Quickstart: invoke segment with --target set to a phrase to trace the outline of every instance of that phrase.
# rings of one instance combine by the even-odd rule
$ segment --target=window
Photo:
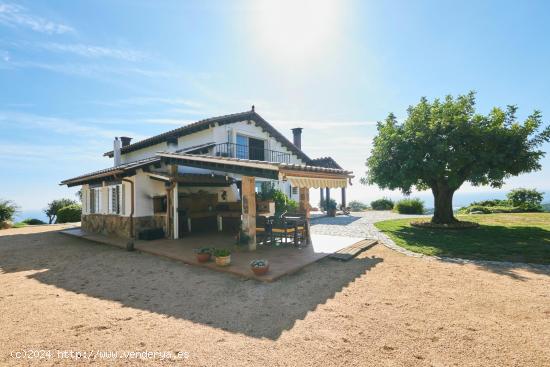
[[[237,135],[236,140],[236,158],[245,159],[249,159],[249,142],[248,137],[241,135]]]
[[[95,213],[99,213],[100,211],[100,205],[101,199],[100,201],[101,192],[100,188],[91,188],[90,191],[90,208],[89,212],[93,214]]]
[[[122,185],[118,184],[119,185],[113,185],[108,187],[109,199],[109,205],[108,212],[111,214],[121,214],[122,212],[121,207],[122,199],[121,201],[122,191]]]
[[[167,211],[167,197],[165,196],[156,196],[158,197],[153,197],[153,205],[154,213],[166,213]]]
[[[292,187],[291,193],[293,194],[291,195],[298,195],[299,191],[298,193],[298,187]]]

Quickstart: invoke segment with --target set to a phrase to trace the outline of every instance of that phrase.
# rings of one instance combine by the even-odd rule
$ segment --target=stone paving
[[[365,212],[352,212],[349,216],[344,215],[333,217],[311,218],[311,231],[315,234],[323,234],[336,236],[373,238],[380,239],[380,233],[373,224],[376,222],[392,219],[422,217],[422,215],[407,215],[395,213],[391,211],[369,211]]]
[[[431,215],[408,215],[400,214],[390,211],[368,211],[364,212],[352,212],[351,215],[345,216],[311,218],[311,230],[312,234],[323,234],[335,236],[352,237],[363,237],[372,239],[376,239],[385,246],[395,251],[411,257],[424,258],[430,260],[437,260],[462,264],[474,264],[486,266],[507,267],[517,267],[537,269],[544,271],[550,271],[550,265],[523,263],[480,260],[471,260],[459,258],[432,256],[425,255],[413,252],[399,246],[391,239],[376,228],[373,223],[393,219],[408,218],[431,217]]]

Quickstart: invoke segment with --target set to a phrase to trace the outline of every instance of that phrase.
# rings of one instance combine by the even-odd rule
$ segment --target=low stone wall
[[[109,235],[114,235],[125,238],[130,238],[131,228],[131,218],[124,216],[104,214],[89,214],[87,215],[82,215],[81,222],[81,226],[84,231],[92,233],[97,233]],[[137,238],[140,231],[145,229],[162,228],[166,234],[166,222],[164,216],[147,216],[145,217],[138,217],[134,218],[134,237]]]

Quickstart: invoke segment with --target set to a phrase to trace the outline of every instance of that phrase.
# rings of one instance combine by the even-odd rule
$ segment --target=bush
[[[76,204],[72,204],[62,208],[57,211],[57,218],[56,223],[62,223],[79,222],[81,219],[81,212],[82,210],[80,205]]]
[[[14,202],[7,200],[1,200],[0,198],[0,223],[5,222],[12,221],[13,217],[18,210],[19,208]]]
[[[256,195],[259,200],[271,200],[275,202],[275,210],[278,215],[284,212],[296,212],[299,206],[295,200],[288,198],[283,191],[274,188],[273,184],[267,183],[262,183],[262,188],[261,192]]]
[[[56,222],[56,218],[59,210],[64,207],[72,205],[78,205],[76,201],[69,199],[58,199],[48,203],[47,209],[44,209],[44,213],[48,216],[49,220],[49,224]]]
[[[359,201],[351,201],[348,205],[351,211],[363,211],[368,209],[368,205]]]
[[[384,197],[384,198],[376,200],[371,202],[371,208],[374,210],[392,210],[394,206],[394,202],[390,199]]]
[[[46,223],[38,219],[33,218],[29,218],[24,220],[20,223],[23,223],[29,225],[41,225]]]
[[[394,208],[398,213],[403,214],[424,214],[424,202],[417,198],[411,199],[407,198],[398,201],[395,205]]]
[[[507,194],[507,197],[512,206],[522,207],[528,209],[534,209],[536,208],[541,209],[541,205],[543,198],[543,193],[533,189],[518,188],[513,190]]]

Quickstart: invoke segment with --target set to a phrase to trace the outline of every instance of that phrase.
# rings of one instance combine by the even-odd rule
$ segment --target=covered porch
[[[310,188],[332,187],[345,189],[352,176],[350,172],[344,170],[303,165],[257,161],[242,159],[162,152],[157,154],[168,169],[169,175],[151,175],[153,179],[165,180],[167,204],[166,210],[167,230],[167,238],[180,239],[193,234],[194,222],[204,218],[215,218],[215,226],[211,226],[208,232],[222,232],[225,228],[225,221],[236,223],[238,233],[247,238],[247,246],[250,251],[256,250],[258,243],[258,233],[267,230],[259,223],[262,216],[273,217],[273,212],[262,212],[257,201],[257,180],[270,180],[276,182],[288,182],[298,194],[298,209],[294,214],[302,218],[304,229],[303,234],[305,239],[301,245],[307,245],[312,243],[309,229],[310,213],[309,192]],[[208,202],[201,207],[197,204],[202,198],[191,199],[181,196],[181,188],[193,184],[191,175],[181,172],[181,167],[191,168],[210,173],[212,181],[221,181],[214,185],[222,185],[225,178],[225,182],[238,182],[239,191],[238,200],[231,202],[214,197],[212,202]],[[196,185],[205,185],[197,182]]]
[[[376,241],[361,238],[341,237],[322,235],[311,235],[311,245],[301,249],[291,246],[277,247],[261,246],[254,251],[250,251],[245,247],[236,245],[234,239],[227,233],[195,233],[179,239],[163,239],[148,241],[136,240],[133,247],[139,251],[206,268],[260,281],[269,282],[274,281],[282,277],[296,272],[313,263],[349,246],[362,242],[366,248],[372,246]],[[232,260],[229,266],[217,266],[214,261],[203,263],[197,261],[194,248],[207,247],[225,248],[232,251]],[[122,249],[126,248],[127,240],[119,237],[84,232],[79,228],[61,231],[65,234],[103,244],[116,246]],[[259,258],[268,260],[270,264],[270,271],[264,275],[258,276],[251,271],[250,262]]]

